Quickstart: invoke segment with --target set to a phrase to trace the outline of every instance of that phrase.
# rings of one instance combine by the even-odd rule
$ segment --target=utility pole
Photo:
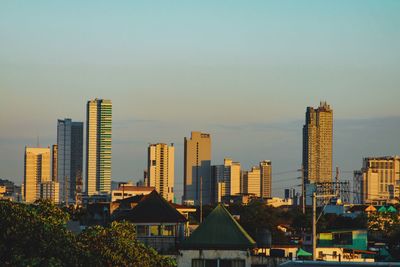
[[[316,192],[313,192],[312,199],[312,207],[313,212],[312,215],[312,246],[313,250],[312,253],[313,261],[315,261],[317,257],[316,253],[317,241],[317,224],[318,220],[316,216],[317,214],[317,198],[323,198],[323,199],[335,197],[338,195],[334,194],[327,194],[317,195]]]
[[[200,176],[200,223],[202,223],[203,212],[202,208],[203,210],[202,203],[202,176]]]
[[[313,208],[312,213],[312,246],[313,248],[312,253],[313,261],[316,261],[316,240],[317,242],[316,233],[317,222],[316,215],[316,192],[313,192],[312,199],[312,204]]]

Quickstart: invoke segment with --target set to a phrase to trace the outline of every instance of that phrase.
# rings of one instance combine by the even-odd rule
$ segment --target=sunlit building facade
[[[196,205],[200,204],[200,196],[203,204],[208,204],[212,202],[211,161],[211,137],[209,133],[195,132],[195,131],[191,133],[191,138],[184,138],[184,187],[183,202],[188,203],[190,202]]]
[[[309,183],[322,182],[332,182],[332,157],[333,135],[333,111],[326,102],[321,102],[319,108],[307,107],[305,123],[303,127],[303,159],[304,177]]]
[[[174,146],[171,144],[170,146],[166,144],[159,143],[149,145],[148,150],[148,177],[147,181],[148,181],[147,187],[154,187],[158,193],[168,201],[174,201]]]
[[[87,134],[86,149],[86,194],[90,196],[98,194],[109,194],[111,190],[111,167],[112,131],[112,104],[111,100],[95,99],[87,102],[87,125],[86,130]]]
[[[35,201],[40,198],[40,184],[46,182],[51,181],[51,157],[50,148],[41,148],[25,147],[24,172],[23,195],[25,202],[31,203]]]

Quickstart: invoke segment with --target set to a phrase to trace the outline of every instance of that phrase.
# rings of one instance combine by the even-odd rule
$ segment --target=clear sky
[[[98,97],[113,100],[113,180],[140,179],[146,164],[146,148],[149,142],[174,142],[176,146],[176,191],[181,195],[183,168],[183,136],[189,136],[191,130],[201,130],[213,134],[213,164],[223,163],[223,157],[231,157],[247,168],[263,159],[271,159],[274,173],[297,169],[301,163],[301,132],[306,106],[317,106],[320,100],[327,100],[334,110],[334,163],[347,172],[361,167],[363,156],[400,154],[399,144],[400,128],[400,1],[348,1],[108,1],[10,1],[2,0],[0,7],[0,176],[21,183],[23,176],[23,151],[26,144],[35,145],[39,135],[42,147],[56,143],[56,119],[68,117],[80,121],[85,121],[85,104],[88,99]],[[296,173],[274,176],[273,195],[280,195],[284,187],[296,184]],[[344,174],[351,178],[351,173]]]

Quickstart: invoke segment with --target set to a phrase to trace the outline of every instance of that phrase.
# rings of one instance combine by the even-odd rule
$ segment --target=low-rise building
[[[187,267],[208,266],[224,266],[251,267],[251,251],[256,247],[256,243],[232,216],[223,205],[219,204],[207,217],[203,223],[186,239],[182,241],[179,247],[179,253],[177,257],[177,261],[178,267],[183,266]]]
[[[123,199],[138,195],[145,195],[149,194],[155,189],[154,187],[142,186],[138,186],[121,184],[117,190],[112,190],[111,195],[111,201],[114,202],[114,201]]]
[[[157,191],[153,190],[150,194],[132,197],[132,199],[137,198],[139,202],[129,204],[133,208],[120,208],[115,209],[112,215],[113,220],[121,221],[123,220],[128,221],[134,224],[136,228],[137,239],[141,242],[155,249],[161,253],[168,253],[175,252],[177,244],[184,238],[186,230],[185,230],[187,218],[183,215],[169,202],[162,197]],[[121,203],[127,204],[127,200],[122,200]]]

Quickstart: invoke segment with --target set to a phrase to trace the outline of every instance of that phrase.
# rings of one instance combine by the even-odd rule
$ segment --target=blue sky
[[[146,147],[149,142],[174,142],[176,146],[176,189],[180,194],[182,183],[183,136],[189,136],[191,130],[202,130],[213,135],[213,161],[220,164],[225,156],[241,161],[246,169],[264,159],[272,159],[275,172],[297,169],[301,162],[301,130],[306,106],[317,106],[320,100],[326,100],[333,106],[335,119],[334,164],[345,170],[360,168],[362,156],[399,154],[400,116],[399,112],[400,84],[400,1],[367,1],[358,1],[43,1],[0,1],[0,12],[0,175],[21,183],[23,175],[23,149],[26,144],[35,144],[38,135],[43,146],[56,142],[56,119],[65,117],[85,121],[85,101],[96,96],[113,100],[113,176],[117,180],[125,180],[131,177],[140,178],[146,163]],[[275,182],[276,195],[281,194],[281,187],[291,185],[284,182]]]

